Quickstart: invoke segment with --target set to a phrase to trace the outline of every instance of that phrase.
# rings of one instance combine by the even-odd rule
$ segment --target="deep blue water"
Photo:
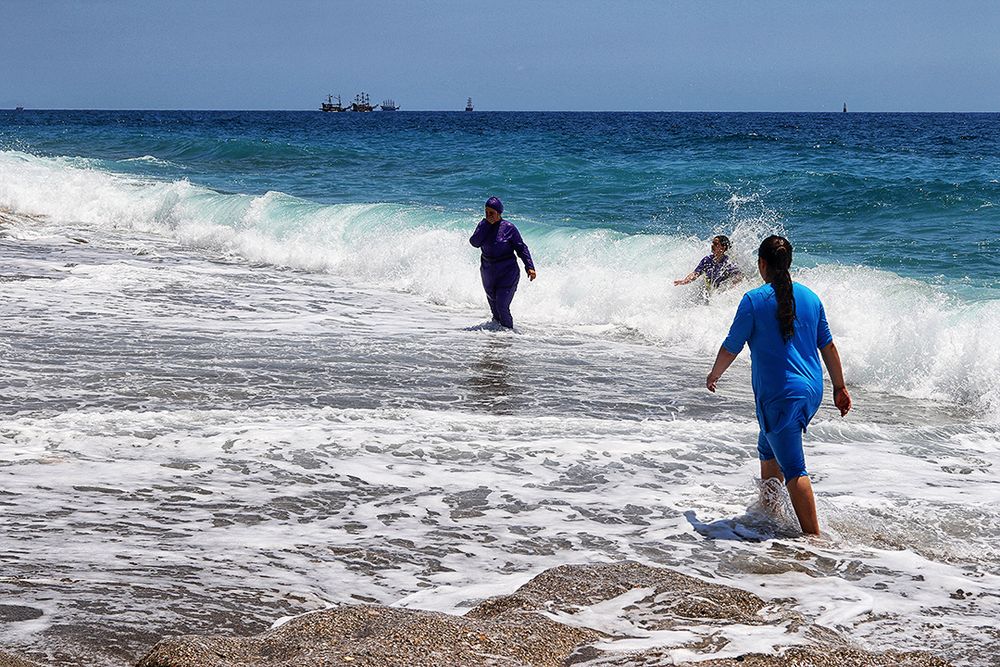
[[[929,282],[991,289],[1000,286],[1000,114],[602,113],[507,113],[419,112],[326,114],[319,112],[155,111],[32,111],[0,113],[0,148],[45,156],[75,156],[108,161],[107,169],[168,180],[182,179],[226,193],[259,194],[273,190],[320,203],[388,202],[473,212],[491,193],[505,199],[509,218],[559,227],[610,228],[630,234],[680,234],[704,238],[750,220],[786,233],[804,258],[884,269]],[[162,162],[120,161],[149,155]]]

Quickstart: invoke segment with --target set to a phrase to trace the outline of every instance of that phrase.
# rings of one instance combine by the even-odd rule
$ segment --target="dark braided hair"
[[[793,335],[796,316],[795,302],[789,270],[792,260],[792,246],[786,238],[776,235],[772,235],[762,241],[757,254],[767,264],[767,272],[766,279],[773,287],[777,301],[777,318],[783,340],[787,343]]]

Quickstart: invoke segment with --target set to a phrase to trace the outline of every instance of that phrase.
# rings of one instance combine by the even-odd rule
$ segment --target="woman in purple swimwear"
[[[515,255],[523,261],[528,278],[533,281],[537,276],[530,253],[519,232],[513,224],[502,218],[504,208],[500,198],[490,197],[485,204],[485,217],[480,222],[470,239],[470,245],[481,249],[481,278],[494,321],[507,328],[513,328],[510,306],[519,281],[519,267]]]
[[[689,284],[699,276],[704,275],[708,288],[716,288],[725,283],[729,285],[736,284],[743,278],[739,269],[726,253],[731,246],[729,238],[723,235],[713,237],[711,248],[712,253],[702,259],[694,270],[684,278],[674,281],[675,286]]]

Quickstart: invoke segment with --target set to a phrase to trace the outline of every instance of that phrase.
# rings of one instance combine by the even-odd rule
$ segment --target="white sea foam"
[[[283,608],[317,608],[362,597],[396,605],[459,613],[485,596],[512,591],[531,576],[553,565],[629,558],[663,565],[753,592],[770,602],[769,614],[791,618],[796,614],[877,648],[929,648],[960,661],[969,641],[990,642],[1000,577],[977,550],[993,538],[1000,518],[995,509],[981,516],[979,533],[952,535],[938,509],[948,504],[972,513],[994,487],[995,473],[949,487],[953,474],[894,445],[898,432],[870,425],[854,443],[849,432],[817,429],[810,441],[810,464],[823,473],[817,481],[824,524],[842,535],[816,541],[785,537],[745,513],[754,500],[753,424],[691,420],[630,422],[560,417],[530,419],[418,410],[261,409],[252,411],[81,412],[0,420],[9,466],[0,470],[5,491],[8,545],[31,544],[34,566],[76,580],[75,589],[104,589],[123,622],[161,621],[167,610],[126,611],[130,588],[149,586],[152,575],[162,584],[181,585],[191,605],[215,593],[223,580],[268,593]],[[677,649],[676,658],[704,659],[817,641],[779,625],[771,629],[692,624],[667,633],[650,632],[627,621],[622,611],[644,593],[635,591],[557,620],[585,624],[628,639],[605,648],[631,650],[677,645],[691,639],[714,637],[703,653]],[[848,534],[847,523],[863,524],[874,500],[910,510],[908,542],[889,548],[874,534]],[[881,483],[862,483],[842,448],[863,447],[865,465],[878,471],[905,470],[907,474]],[[711,533],[720,524],[745,527],[743,538]],[[950,541],[952,558],[942,558],[936,549]],[[924,499],[928,487],[940,489],[934,502]],[[64,620],[56,609],[49,623]]]
[[[123,159],[119,162],[125,163],[136,162],[153,165],[161,167],[166,167],[180,169],[187,169],[182,165],[178,164],[168,160],[161,159],[151,155],[144,155],[139,157]]]
[[[153,181],[113,174],[65,158],[41,158],[14,151],[0,152],[0,208],[98,228],[119,227],[169,236],[188,246],[248,261],[337,274],[355,283],[408,292],[441,308],[466,310],[483,306],[477,278],[477,252],[466,243],[472,221],[465,213],[385,203],[321,205],[272,191],[260,196],[220,194],[184,181]],[[868,268],[823,263],[796,271],[796,276],[822,296],[851,383],[878,391],[954,403],[991,422],[1000,421],[1000,351],[988,337],[1000,324],[1000,300],[965,301],[934,286]],[[542,325],[638,336],[690,356],[714,355],[728,326],[743,288],[705,297],[699,284],[675,288],[671,281],[684,275],[706,251],[706,239],[663,235],[628,235],[609,230],[553,228],[523,222],[520,227],[538,261],[539,280],[522,282],[516,305],[518,320]],[[733,194],[730,234],[736,243],[735,256],[749,277],[742,287],[757,285],[753,252],[760,237],[773,230],[775,216],[753,209],[755,200]]]

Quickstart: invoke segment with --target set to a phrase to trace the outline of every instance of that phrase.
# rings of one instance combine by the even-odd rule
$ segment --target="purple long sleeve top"
[[[516,227],[507,220],[501,219],[497,224],[490,224],[484,217],[470,238],[470,245],[481,249],[483,262],[490,264],[502,262],[509,259],[514,259],[515,254],[522,259],[526,271],[535,269],[529,250]]]

